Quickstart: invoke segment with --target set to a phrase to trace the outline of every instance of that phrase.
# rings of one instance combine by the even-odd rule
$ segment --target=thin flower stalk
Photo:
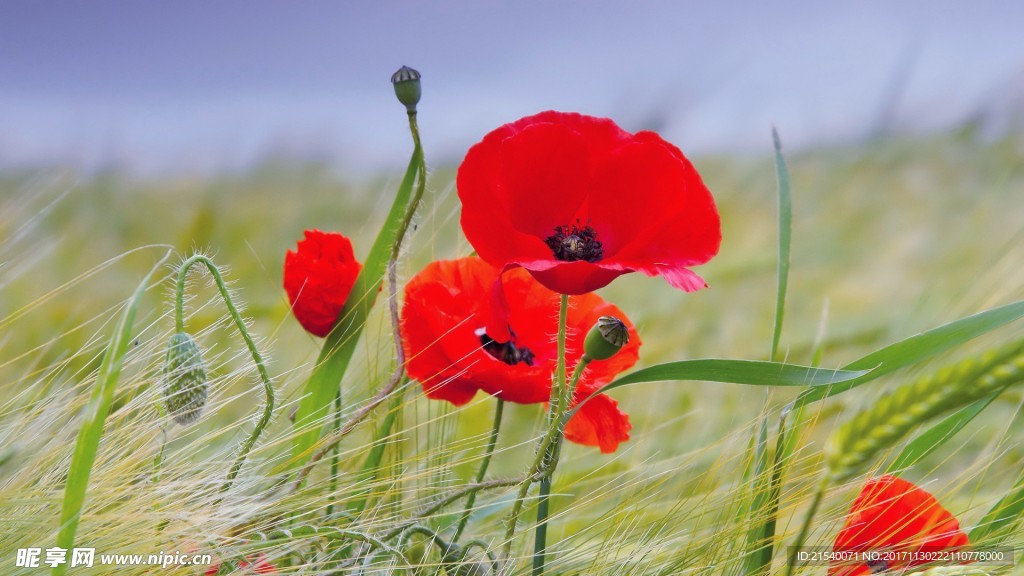
[[[229,313],[244,341],[252,357],[263,385],[266,399],[261,416],[249,437],[244,441],[234,462],[229,470],[227,477],[219,490],[222,494],[229,489],[242,467],[246,458],[272,417],[275,401],[275,393],[264,360],[248,330],[245,322],[235,305],[219,270],[212,260],[201,254],[196,254],[185,261],[179,269],[176,291],[175,315],[176,331],[180,333],[184,332],[184,295],[187,276],[192,266],[200,264],[206,267],[212,276]]]

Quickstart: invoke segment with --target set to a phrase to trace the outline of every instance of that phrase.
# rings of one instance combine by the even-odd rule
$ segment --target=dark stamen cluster
[[[579,220],[575,224],[564,226],[559,226],[554,229],[555,233],[545,239],[545,242],[557,259],[570,262],[577,261],[598,262],[603,256],[602,243],[596,239],[596,231],[589,225],[581,226]]]
[[[480,335],[480,339],[483,349],[494,358],[509,365],[515,365],[519,363],[523,363],[529,366],[533,366],[535,357],[531,350],[525,347],[517,348],[513,342],[498,342],[485,333]]]

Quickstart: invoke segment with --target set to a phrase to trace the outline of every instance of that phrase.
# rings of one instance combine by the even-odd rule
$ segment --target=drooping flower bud
[[[617,318],[610,316],[601,316],[586,337],[584,343],[584,356],[591,360],[605,360],[615,355],[629,340],[629,332],[624,322]]]
[[[198,419],[206,402],[208,393],[207,376],[200,349],[191,335],[179,331],[173,335],[169,343],[164,370],[164,381],[163,392],[168,411],[177,423],[186,425]]]
[[[401,103],[405,105],[409,113],[415,113],[417,105],[421,96],[421,84],[420,80],[421,76],[419,72],[407,66],[402,66],[399,70],[392,75],[391,80],[393,84],[396,96]]]

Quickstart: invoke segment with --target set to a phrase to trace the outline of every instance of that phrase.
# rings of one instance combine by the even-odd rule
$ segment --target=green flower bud
[[[421,97],[421,84],[420,80],[421,76],[419,72],[407,66],[402,66],[399,70],[392,75],[391,80],[393,84],[396,96],[401,103],[405,105],[409,113],[415,113],[417,105]]]
[[[629,340],[629,333],[625,323],[617,318],[609,316],[601,316],[586,337],[584,343],[584,356],[591,360],[605,360],[615,355]]]
[[[168,411],[176,422],[183,425],[191,423],[198,419],[206,402],[208,392],[207,376],[199,347],[190,334],[180,332],[173,335],[169,343],[165,363],[163,392]]]

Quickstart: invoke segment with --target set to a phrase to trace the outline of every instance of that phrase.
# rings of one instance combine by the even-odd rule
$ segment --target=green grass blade
[[[774,126],[772,131],[777,182],[778,210],[778,250],[777,273],[777,290],[774,325],[771,352],[769,359],[773,361],[777,360],[778,347],[780,342],[784,315],[785,302],[788,288],[788,282],[791,254],[792,209],[789,173],[782,154],[780,138]]]
[[[871,369],[870,373],[858,378],[839,382],[829,387],[815,387],[802,392],[793,403],[797,407],[841,393],[887,374],[937,355],[1019,319],[1024,316],[1024,301],[1018,301],[955,321],[916,335],[873,352],[843,367],[843,370],[856,370]]]
[[[1024,515],[1024,472],[1021,473],[1012,489],[996,504],[987,512],[980,522],[969,534],[969,541],[975,545],[990,538],[997,539],[1012,534],[1016,526]]]
[[[998,396],[998,393],[976,401],[960,409],[919,435],[904,448],[899,455],[887,468],[887,472],[892,473],[911,467],[950,439],[971,421]]]
[[[696,359],[660,364],[639,370],[618,379],[602,388],[601,393],[626,385],[643,382],[686,380],[709,381],[764,386],[801,386],[818,387],[832,385],[862,378],[870,373],[871,369],[843,370],[824,369],[776,362],[723,359]]]
[[[326,339],[312,374],[306,386],[296,414],[295,424],[297,428],[310,427],[295,437],[293,444],[293,457],[288,465],[298,465],[310,456],[311,449],[321,435],[321,426],[314,425],[326,417],[354,352],[367,317],[375,302],[381,286],[394,240],[399,231],[406,207],[410,199],[418,170],[422,160],[422,149],[416,146],[389,213],[368,255],[353,287],[348,301],[339,316],[339,321]]]
[[[770,505],[772,469],[769,465],[769,459],[767,425],[767,414],[763,414],[760,420],[755,443],[754,468],[755,473],[752,488],[751,502],[748,517],[752,519],[753,527],[748,531],[745,549],[747,551],[744,563],[744,574],[759,574],[765,571],[765,566],[770,566],[772,551],[770,540],[766,540],[764,515],[766,508]],[[769,539],[774,535],[768,535]]]
[[[805,386],[816,387],[833,385],[863,377],[871,370],[832,370],[774,362],[724,359],[696,359],[660,364],[639,370],[611,382],[594,393],[590,397],[624,386],[637,383],[661,381],[709,381],[764,386]],[[583,403],[579,403],[569,414],[575,413]]]
[[[81,513],[85,500],[89,480],[103,430],[123,364],[125,354],[132,339],[131,332],[139,302],[154,274],[171,255],[170,250],[150,271],[138,286],[127,303],[116,326],[102,358],[96,382],[86,409],[83,424],[78,434],[67,477],[61,513],[61,523],[56,546],[68,550],[72,550]],[[65,574],[67,563],[54,566],[51,574],[58,576]]]
[[[760,517],[764,520],[749,531],[745,572],[749,574],[763,574],[768,572],[772,560],[776,521],[777,503],[775,484],[781,481],[781,469],[780,456],[777,452],[770,468],[766,464],[759,469],[751,517],[755,523]],[[792,203],[789,173],[782,154],[781,141],[777,130],[773,126],[772,133],[777,184],[778,220],[777,292],[772,341],[769,360],[777,361],[784,316],[791,256],[792,214]],[[766,427],[763,422],[763,454],[767,454],[767,444]],[[780,449],[783,436],[779,436]]]

